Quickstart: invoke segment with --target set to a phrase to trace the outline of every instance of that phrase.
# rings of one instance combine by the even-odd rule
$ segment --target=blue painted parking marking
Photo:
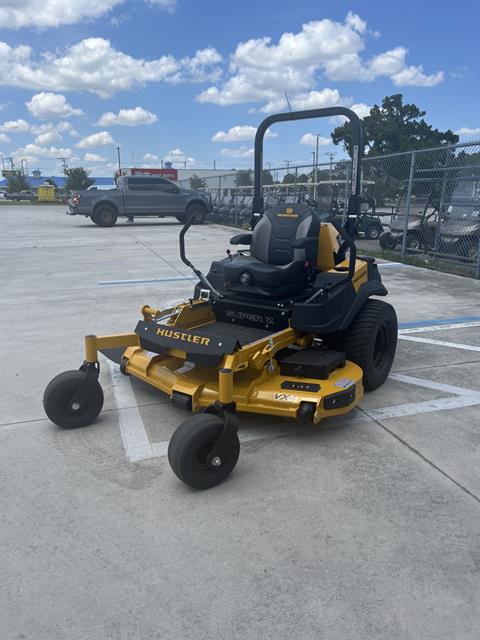
[[[97,285],[112,285],[135,284],[140,284],[161,283],[177,281],[186,281],[197,280],[196,276],[178,276],[174,277],[153,278],[147,279],[134,279],[112,280],[108,280],[98,281]]]
[[[460,316],[456,317],[452,317],[439,319],[434,319],[414,321],[410,322],[399,323],[399,328],[402,329],[418,328],[428,326],[437,326],[461,323],[474,322],[480,321],[480,316]]]

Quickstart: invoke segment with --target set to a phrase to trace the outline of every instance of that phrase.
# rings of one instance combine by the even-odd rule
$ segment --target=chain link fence
[[[361,251],[392,260],[400,260],[437,269],[480,278],[480,143],[470,143],[394,154],[364,158],[362,168],[361,213],[357,220],[357,242]],[[349,190],[350,162],[346,161],[313,165],[273,167],[264,170],[262,179],[265,207],[283,203],[305,203],[314,207],[327,219],[339,222],[344,221]],[[199,188],[209,193],[212,203],[211,222],[236,226],[247,226],[252,213],[253,189],[253,171],[240,170],[231,173],[195,180],[182,181],[182,186]]]

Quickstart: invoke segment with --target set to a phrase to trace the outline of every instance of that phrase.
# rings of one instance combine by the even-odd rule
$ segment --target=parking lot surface
[[[186,414],[172,407],[167,397],[134,379],[124,378],[104,358],[100,378],[105,394],[105,407],[95,425],[77,430],[60,430],[46,419],[42,406],[43,388],[57,372],[78,368],[83,359],[83,335],[130,331],[135,327],[143,303],[161,307],[191,295],[192,279],[177,255],[179,226],[174,220],[145,220],[102,229],[83,219],[67,217],[63,208],[26,206],[1,209],[1,418],[0,439],[2,490],[1,637],[6,639],[61,640],[231,639],[474,640],[480,627],[480,282],[391,262],[379,267],[402,326],[392,375],[383,387],[368,395],[350,415],[307,428],[288,420],[251,415],[240,417],[242,448],[239,462],[228,482],[201,494],[182,485],[170,470],[166,456],[169,437]],[[188,255],[202,270],[223,253],[234,230],[212,224],[193,228],[187,237]]]

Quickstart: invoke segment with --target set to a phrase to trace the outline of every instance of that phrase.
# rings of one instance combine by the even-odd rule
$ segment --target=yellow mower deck
[[[274,357],[278,351],[292,345],[305,348],[312,344],[313,337],[288,328],[244,345],[222,356],[217,367],[189,362],[185,347],[189,344],[201,345],[209,339],[196,334],[195,330],[207,327],[215,333],[215,322],[210,306],[199,300],[160,312],[147,306],[142,308],[143,318],[147,321],[168,317],[168,338],[178,343],[178,347],[167,348],[160,354],[149,351],[140,345],[140,336],[136,333],[97,337],[86,336],[86,362],[97,361],[97,351],[107,351],[113,348],[124,348],[122,370],[173,397],[192,398],[188,405],[195,413],[219,401],[225,404],[234,402],[238,411],[296,418],[303,403],[314,405],[313,422],[317,423],[325,417],[348,413],[363,398],[362,371],[360,367],[348,360],[343,367],[336,369],[325,379],[281,375],[279,366]],[[165,324],[161,324],[158,333],[165,332]],[[232,333],[237,329],[232,324]]]

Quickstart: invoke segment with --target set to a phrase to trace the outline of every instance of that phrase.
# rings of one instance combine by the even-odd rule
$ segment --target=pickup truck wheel
[[[93,222],[99,226],[106,227],[111,227],[116,223],[117,219],[117,213],[114,207],[110,205],[99,205],[95,210],[91,218]]]
[[[194,203],[188,206],[186,212],[186,219],[189,219],[192,214],[195,214],[195,217],[192,223],[196,225],[203,224],[205,221],[207,212],[205,207],[201,204]]]

